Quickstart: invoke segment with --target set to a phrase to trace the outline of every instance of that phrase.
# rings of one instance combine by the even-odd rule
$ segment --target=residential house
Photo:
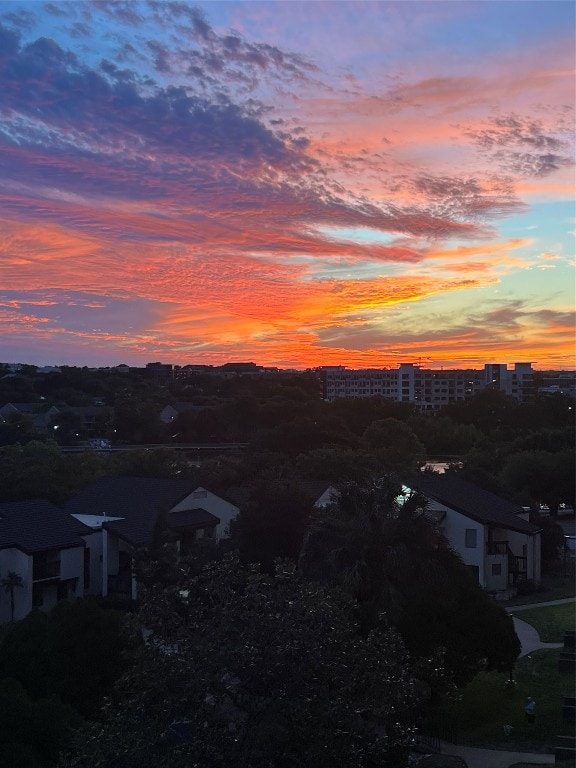
[[[313,500],[313,506],[316,508],[324,508],[337,500],[339,493],[336,488],[326,481],[320,480],[300,480],[298,484],[306,495]]]
[[[103,405],[93,405],[76,407],[68,406],[60,406],[60,414],[68,414],[77,420],[79,436],[87,438],[105,436],[111,427],[114,419],[114,409]]]
[[[22,619],[35,607],[46,609],[52,608],[59,600],[81,597],[84,593],[85,543],[81,535],[89,529],[45,499],[4,503],[0,504],[0,580],[6,579],[11,571],[21,578],[21,585],[13,588],[14,608],[14,620]],[[3,588],[0,592],[0,624],[11,620],[11,595]]]
[[[230,523],[240,513],[240,508],[235,502],[235,497],[233,492],[224,496],[219,496],[202,487],[197,487],[190,496],[185,500],[185,504],[189,505],[194,509],[200,508],[208,511],[220,520],[216,528],[215,535],[218,540],[229,537],[230,533]],[[246,500],[247,494],[240,493],[240,497]],[[178,505],[177,509],[182,505]]]
[[[27,418],[35,431],[41,434],[46,434],[54,418],[60,414],[60,410],[55,406],[51,406],[44,402],[22,403],[13,403],[9,402],[0,407],[0,422],[9,422],[14,415],[18,414]]]
[[[203,507],[194,496],[194,485],[188,480],[126,477],[104,477],[95,481],[66,503],[65,511],[91,529],[84,537],[90,554],[86,589],[86,593],[106,595],[114,593],[136,597],[136,584],[133,574],[133,555],[135,549],[149,545],[153,542],[160,518],[164,514],[167,530],[183,554],[194,541],[204,538],[216,540],[216,529],[220,522],[219,518]]]
[[[298,487],[312,502],[314,507],[318,508],[322,508],[333,502],[337,499],[339,493],[337,489],[328,482],[321,480],[310,480],[298,479],[295,482]],[[241,486],[232,486],[224,493],[225,497],[231,501],[239,508],[246,506],[250,499],[250,492],[248,488]]]
[[[528,514],[523,508],[468,482],[449,472],[443,474],[427,471],[410,483],[410,489],[420,492],[428,501],[428,512],[433,516],[452,547],[475,574],[481,586],[491,591],[504,592],[514,588],[520,580],[528,579],[538,583],[541,578],[541,554],[540,529],[528,521]]]
[[[204,406],[200,406],[187,402],[177,402],[177,403],[166,405],[160,413],[160,421],[165,424],[169,424],[175,421],[180,414],[187,412],[196,413],[204,409]]]

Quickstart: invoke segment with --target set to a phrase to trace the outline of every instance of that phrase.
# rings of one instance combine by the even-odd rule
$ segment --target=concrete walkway
[[[536,629],[531,625],[513,616],[514,627],[521,644],[521,648],[520,657],[526,656],[534,651],[542,649],[555,649],[563,647],[563,643],[546,643],[542,642]]]
[[[555,755],[536,753],[510,752],[502,750],[491,750],[472,747],[453,745],[446,742],[441,742],[442,754],[457,755],[463,758],[466,762],[469,768],[509,768],[517,763],[524,763],[538,765],[555,765]]]
[[[451,744],[447,742],[441,742],[441,749],[443,754],[456,755],[462,757],[466,762],[469,768],[509,768],[517,763],[523,763],[537,765],[555,765],[555,759],[554,755],[538,753],[526,753],[484,749]],[[536,650],[550,648],[557,648],[564,647],[562,643],[542,643],[537,630],[529,624],[513,616],[514,627],[521,644],[521,651],[520,656],[524,656]],[[512,606],[507,609],[510,614],[517,611],[530,608],[537,608],[574,602],[576,606],[576,598],[564,599],[528,605]]]
[[[507,611],[510,613],[521,611],[525,609],[540,608],[549,606],[565,604],[570,603],[575,603],[576,608],[576,597],[567,598],[550,601],[531,604],[525,604],[507,607]]]
[[[534,651],[541,649],[551,649],[563,647],[563,643],[546,643],[542,642],[536,629],[531,625],[525,622],[513,615],[513,621],[516,633],[521,643],[521,650],[520,657],[525,656]],[[510,614],[520,612],[525,609],[546,607],[553,605],[558,605],[570,603],[576,603],[575,598],[569,598],[549,602],[517,606],[512,606],[507,609]]]

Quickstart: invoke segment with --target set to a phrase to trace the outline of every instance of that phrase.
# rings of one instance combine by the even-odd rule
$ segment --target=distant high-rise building
[[[473,369],[425,369],[413,364],[402,364],[396,369],[348,369],[344,366],[326,366],[321,369],[324,399],[330,401],[340,398],[360,398],[380,396],[396,401],[415,403],[422,412],[432,412],[450,403],[467,400],[477,392],[488,387],[496,388],[520,401],[527,401],[534,393],[534,374],[531,363],[516,363],[512,370],[501,364],[486,364],[483,370]]]

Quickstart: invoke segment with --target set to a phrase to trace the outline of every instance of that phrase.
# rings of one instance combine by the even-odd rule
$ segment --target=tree
[[[549,508],[551,516],[556,516],[560,503],[573,504],[575,491],[575,462],[573,449],[566,449],[556,453],[545,451],[528,451],[512,454],[508,457],[501,473],[501,479],[503,483],[518,494],[527,503],[545,504]]]
[[[302,580],[291,563],[278,560],[274,574],[268,577],[253,566],[242,566],[235,554],[170,588],[153,587],[145,591],[139,622],[152,630],[151,640],[141,650],[134,668],[123,678],[115,694],[119,704],[109,706],[104,722],[83,732],[74,751],[62,764],[68,767],[106,765],[173,768],[196,765],[212,768],[235,765],[253,768],[289,768],[300,765],[328,768],[401,768],[406,765],[406,746],[413,723],[414,690],[402,644],[394,631],[375,631],[363,640],[355,629],[350,599],[340,591]],[[179,733],[181,744],[169,752],[168,748]]]
[[[405,472],[414,469],[425,462],[425,449],[409,426],[403,422],[393,418],[374,421],[364,432],[362,438],[365,449],[376,457],[380,464],[380,473]]]
[[[358,449],[334,447],[316,449],[299,455],[296,462],[296,468],[299,474],[303,477],[316,480],[320,478],[334,484],[340,484],[344,482],[354,481],[359,483],[366,482],[377,473],[377,462],[374,457]]]
[[[0,446],[11,445],[17,443],[24,444],[36,438],[37,434],[34,429],[31,418],[27,415],[17,411],[10,414],[7,419],[0,422]]]
[[[416,495],[404,498],[396,486],[385,478],[368,487],[361,487],[351,484],[343,489],[339,503],[319,514],[305,541],[299,562],[302,572],[309,577],[345,587],[356,600],[362,629],[366,633],[383,620],[399,630],[409,651],[417,662],[434,657],[443,657],[448,674],[459,685],[466,684],[480,669],[512,669],[520,650],[511,619],[501,607],[492,603],[427,515],[424,499]],[[422,668],[422,673],[431,685],[442,682],[434,679],[433,669]]]
[[[72,603],[61,602],[49,613],[33,611],[23,620],[12,625],[3,639],[0,658],[0,678],[11,677],[19,681],[33,699],[57,695],[66,703],[85,716],[92,716],[99,710],[104,696],[108,694],[114,681],[124,669],[125,661],[124,655],[134,639],[125,633],[122,614],[118,611],[100,608],[94,599],[86,599]]]
[[[6,576],[2,579],[1,584],[4,589],[4,591],[10,594],[11,612],[11,622],[14,623],[15,603],[15,590],[23,587],[23,580],[21,576],[14,571],[8,571]]]
[[[82,721],[76,712],[55,696],[45,698],[34,701],[19,682],[10,678],[0,680],[0,764],[12,768],[47,768],[54,765],[60,751],[68,741],[71,729],[79,727]]]
[[[289,479],[273,478],[269,475],[259,480],[253,487],[248,503],[243,507],[234,524],[233,531],[234,538],[238,540],[243,561],[260,563],[268,570],[272,569],[275,558],[281,557],[297,559],[309,521],[312,509],[312,502],[295,482]]]
[[[483,437],[482,433],[472,424],[459,424],[449,417],[435,416],[416,416],[410,418],[408,424],[425,447],[427,455],[433,457],[462,455],[471,450],[476,444],[480,443]]]
[[[106,473],[107,458],[92,452],[86,452],[79,454],[62,454],[56,443],[33,440],[23,446],[18,444],[0,448],[0,501],[12,501],[41,498],[57,503],[64,501],[96,478]]]
[[[183,454],[171,448],[155,448],[153,449],[137,449],[126,451],[121,451],[113,456],[110,463],[110,474],[124,476],[164,478],[168,479],[189,478],[195,477],[195,468],[191,467]]]

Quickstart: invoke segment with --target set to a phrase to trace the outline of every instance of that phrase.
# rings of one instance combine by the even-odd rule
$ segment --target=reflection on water
[[[451,466],[456,466],[461,467],[463,462],[430,461],[426,462],[422,469],[425,470],[431,470],[441,474],[445,473],[449,468]]]

